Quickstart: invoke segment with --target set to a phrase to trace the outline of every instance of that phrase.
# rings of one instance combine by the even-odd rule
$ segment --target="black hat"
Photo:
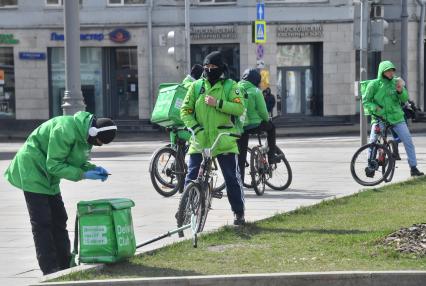
[[[99,130],[96,130],[96,134],[94,137],[98,138],[103,144],[107,144],[113,141],[116,135],[117,128],[114,129],[102,130],[102,128],[112,126],[116,127],[115,123],[110,119],[108,118],[97,118],[96,120],[95,127]],[[89,133],[90,135],[90,131],[89,129]]]
[[[260,84],[261,80],[261,76],[257,69],[246,69],[242,77],[242,80],[245,80],[250,82],[257,87]]]
[[[191,70],[191,73],[190,73],[193,78],[197,80],[200,78],[203,72],[203,68],[200,64],[197,64],[193,65],[193,66]]]
[[[207,55],[204,60],[203,65],[205,65],[212,64],[218,66],[222,71],[224,68],[224,61],[221,52],[217,51],[216,51]]]

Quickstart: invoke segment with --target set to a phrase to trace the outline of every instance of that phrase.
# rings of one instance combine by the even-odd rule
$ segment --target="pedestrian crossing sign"
[[[254,42],[258,44],[265,43],[266,41],[266,22],[263,20],[256,20],[258,21],[254,21],[253,28],[253,34]]]

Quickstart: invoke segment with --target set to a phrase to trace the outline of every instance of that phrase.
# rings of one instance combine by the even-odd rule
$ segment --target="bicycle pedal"
[[[214,191],[216,192],[212,192],[212,197],[214,198],[221,199],[223,197],[223,193],[220,191]]]

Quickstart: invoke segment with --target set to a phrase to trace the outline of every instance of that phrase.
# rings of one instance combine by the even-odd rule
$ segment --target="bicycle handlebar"
[[[240,138],[240,135],[235,134],[228,132],[220,132],[214,142],[210,148],[204,148],[204,149],[213,150],[214,150],[219,141],[219,140],[222,136],[227,135],[231,137]],[[196,140],[195,133],[196,132],[192,129],[188,127],[187,126],[187,130],[191,133],[191,138],[190,140],[191,144],[194,144],[195,148],[199,150],[197,151],[202,151],[203,149],[200,145]]]

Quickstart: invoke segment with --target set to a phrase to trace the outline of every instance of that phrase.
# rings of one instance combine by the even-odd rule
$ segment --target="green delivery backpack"
[[[77,206],[77,214],[75,226],[75,231],[74,248],[72,253],[73,257],[70,265],[74,267],[75,257],[78,252],[78,241],[80,241],[79,257],[78,262],[89,263],[113,263],[133,256],[136,250],[136,246],[131,213],[131,208],[135,205],[132,200],[119,198],[115,199],[105,199],[90,201],[80,201]]]

